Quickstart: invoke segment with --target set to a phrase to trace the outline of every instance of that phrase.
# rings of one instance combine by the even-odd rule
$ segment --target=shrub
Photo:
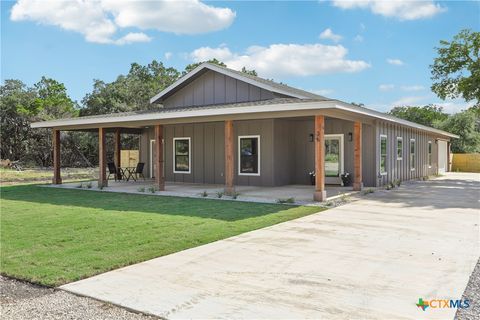
[[[222,198],[224,194],[224,192],[220,192],[222,191],[216,193],[217,197],[218,198]]]
[[[376,192],[373,190],[375,189],[369,188],[362,191],[363,196],[364,195],[367,195],[368,194]]]
[[[288,198],[282,199],[281,198],[276,201],[277,203],[281,203],[282,204],[287,203],[291,204],[295,203],[295,199],[292,197]]]
[[[80,184],[75,187],[77,188],[83,188],[83,183],[80,183]]]
[[[232,194],[232,199],[237,199],[240,194],[241,193],[235,192]]]
[[[145,192],[146,188],[145,190],[145,187],[141,187],[136,190],[139,192]]]
[[[155,193],[156,191],[156,187],[154,186],[150,186],[147,190],[151,193]]]
[[[202,197],[208,197],[208,194],[206,190],[204,191],[200,194]]]
[[[397,186],[395,187],[400,187],[401,183],[401,180],[398,179],[394,181],[394,184]]]
[[[87,184],[87,188],[90,189],[92,188],[92,182],[90,182]]]

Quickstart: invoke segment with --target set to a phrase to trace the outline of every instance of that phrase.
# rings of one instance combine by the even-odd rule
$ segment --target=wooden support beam
[[[158,191],[165,191],[164,164],[164,157],[163,153],[164,149],[163,145],[164,141],[163,136],[163,125],[155,125],[155,172],[156,186]]]
[[[61,184],[62,182],[61,175],[61,171],[60,150],[61,147],[60,142],[60,131],[54,129],[53,132],[52,140],[53,150],[53,176],[52,183],[55,184]]]
[[[324,120],[325,122],[324,116],[317,115],[315,118],[315,172],[315,191],[313,197],[315,201],[319,201],[321,202],[325,201],[327,197],[325,187],[325,145]]]
[[[121,139],[120,128],[116,128],[114,134],[114,162],[116,167],[118,171],[117,175],[117,179],[121,179],[123,177],[122,176],[119,169],[121,165]]]
[[[353,135],[354,141],[354,175],[353,190],[357,191],[361,190],[363,186],[362,177],[362,123],[359,121],[354,121],[354,131]]]
[[[105,128],[99,128],[98,134],[99,142],[99,174],[98,187],[106,187],[108,186],[108,182],[106,176],[106,170],[107,166],[106,159],[106,132]]]
[[[226,195],[231,195],[235,193],[234,180],[234,129],[232,120],[226,120],[225,123],[225,184],[224,191]]]

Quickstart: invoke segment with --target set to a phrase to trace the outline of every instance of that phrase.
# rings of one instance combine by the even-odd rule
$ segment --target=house
[[[341,174],[348,172],[353,178],[353,190],[359,190],[364,186],[380,186],[396,180],[407,180],[448,171],[449,141],[457,135],[404,120],[376,111],[325,97],[205,62],[151,99],[151,103],[160,105],[155,111],[131,112],[33,123],[32,128],[53,128],[54,172],[53,184],[61,184],[59,135],[62,130],[96,130],[99,135],[99,185],[106,185],[106,163],[105,136],[107,132],[115,132],[115,162],[120,164],[120,133],[137,133],[141,136],[140,161],[146,163],[145,174],[154,179],[159,190],[165,190],[165,181],[210,184],[224,184],[226,194],[233,193],[236,185],[273,186],[300,184],[310,184],[310,172],[316,172],[314,199],[322,202],[325,198],[325,184],[341,184]]]

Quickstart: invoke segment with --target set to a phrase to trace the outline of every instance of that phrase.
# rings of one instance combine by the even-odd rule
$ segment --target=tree
[[[202,64],[206,62],[217,65],[222,67],[226,67],[228,66],[224,63],[220,61],[215,58],[214,58],[207,61],[199,62],[190,64],[186,66],[184,71],[182,72],[182,76],[190,72]]]
[[[90,115],[103,114],[141,110],[147,110],[157,107],[150,104],[150,99],[178,79],[181,74],[174,68],[167,68],[160,62],[153,60],[150,64],[143,66],[137,63],[132,63],[128,74],[118,76],[116,80],[110,83],[106,83],[100,80],[94,80],[93,91],[85,96],[82,100],[83,107],[80,112],[81,116]]]
[[[444,113],[442,107],[438,107],[433,105],[427,105],[422,107],[416,106],[401,106],[395,107],[388,113],[399,118],[414,122],[428,126],[432,127],[436,121],[443,121],[448,118],[448,114]]]
[[[438,56],[431,67],[432,79],[434,82],[431,88],[441,99],[462,97],[467,101],[475,101],[476,106],[480,106],[480,63],[479,59],[480,43],[480,32],[475,32],[465,29],[453,37],[453,41],[440,41],[440,45],[437,49]]]
[[[480,152],[480,141],[479,118],[473,110],[466,110],[453,115],[442,121],[436,121],[433,125],[437,128],[460,136],[460,139],[452,139],[451,146],[452,153],[471,153]]]

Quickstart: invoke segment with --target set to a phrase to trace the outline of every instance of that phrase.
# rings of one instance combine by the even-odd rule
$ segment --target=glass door
[[[332,135],[325,135],[325,184],[341,184],[341,179],[340,175],[344,172],[344,165],[343,152],[344,154],[343,134],[336,134]]]

